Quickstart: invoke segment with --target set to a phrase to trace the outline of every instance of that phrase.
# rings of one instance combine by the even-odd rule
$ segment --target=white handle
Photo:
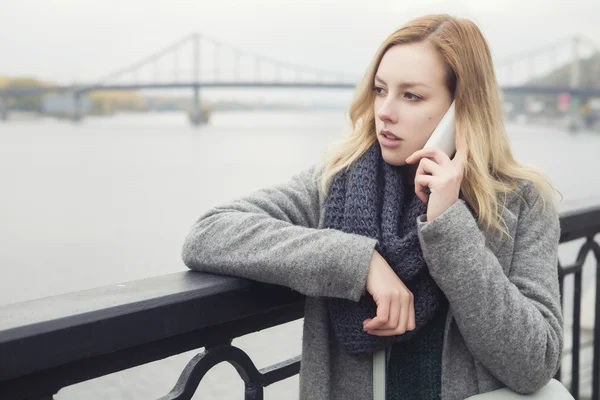
[[[373,354],[373,400],[386,400],[386,350],[380,350]]]

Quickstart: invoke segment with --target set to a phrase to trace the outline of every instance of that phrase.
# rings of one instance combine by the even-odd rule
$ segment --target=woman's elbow
[[[508,385],[511,389],[520,394],[526,395],[535,393],[549,383],[552,378],[553,378],[556,371],[551,372],[553,373],[545,373],[547,372],[525,374],[519,378],[518,382],[512,385]]]
[[[214,225],[216,217],[212,216],[218,213],[211,210],[200,217],[194,224],[184,239],[181,250],[181,257],[184,263],[189,269],[199,271],[204,269],[202,267],[203,263],[199,261],[202,259],[202,249],[208,248],[208,246],[205,242],[207,237],[211,236],[209,229]]]
[[[189,269],[199,271],[205,271],[206,258],[210,258],[211,254],[206,251],[212,247],[207,239],[211,236],[211,232],[207,229],[214,224],[208,223],[208,219],[199,219],[193,226],[190,231],[186,236],[183,242],[181,250],[181,256],[184,263]]]
[[[196,261],[195,252],[196,254],[195,247],[196,249],[195,242],[193,232],[190,232],[184,240],[181,251],[181,257],[185,265],[190,269],[194,270],[198,270],[198,264]]]
[[[539,354],[542,356],[537,359],[534,357],[531,363],[522,367],[515,376],[513,381],[506,385],[516,392],[522,394],[530,394],[534,393],[549,383],[558,370],[562,362],[562,352],[563,340],[562,333],[556,332],[553,334],[548,334],[548,339],[546,343],[545,349],[541,350]]]

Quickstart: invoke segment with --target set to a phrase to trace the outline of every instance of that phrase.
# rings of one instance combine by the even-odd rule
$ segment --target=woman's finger
[[[426,194],[425,188],[430,186],[430,185],[437,177],[429,175],[417,174],[415,177],[415,191],[416,195],[420,198],[423,203],[427,203],[429,198],[427,192]]]
[[[393,329],[397,327],[402,317],[401,312],[402,314],[402,307],[401,300],[399,296],[393,296],[391,300],[390,309],[390,317],[388,323],[384,327],[389,329]]]
[[[451,161],[447,154],[437,146],[419,150],[415,152],[405,160],[407,163],[412,164],[417,162],[421,159],[426,158],[433,158],[438,165],[443,165],[448,163]]]
[[[375,318],[374,318],[368,323],[363,327],[367,330],[380,329],[388,322],[389,318],[390,300],[391,300],[390,296],[384,296],[376,301],[377,305],[377,314]]]
[[[409,315],[407,327],[407,330],[410,331],[414,330],[416,326],[415,316],[414,303],[414,294],[411,298],[409,308]]]
[[[415,185],[415,192],[416,194],[423,203],[427,203],[429,198],[428,197],[427,193],[425,192],[425,188],[421,185]]]
[[[427,175],[417,175],[416,174],[414,184],[415,182],[415,186],[418,185],[425,187],[429,187],[435,180],[436,178],[435,176]]]
[[[442,167],[437,163],[427,158],[424,158],[420,161],[416,174],[430,174],[436,176],[441,175],[439,174],[443,171],[443,167]]]
[[[406,327],[400,325],[395,329],[389,329],[385,328],[369,330],[368,333],[373,335],[380,336],[390,336],[402,334],[415,329],[416,325],[415,313],[414,308],[414,297],[412,294],[409,301],[407,302],[408,306],[406,311],[408,316],[406,320]]]
[[[433,161],[426,159],[422,159],[418,167],[415,177],[415,183],[418,178],[423,180],[427,179],[425,177],[433,178],[434,177],[441,172],[441,167]],[[415,184],[415,193],[420,199],[423,203],[427,203],[429,198],[428,194],[425,191],[425,187],[420,184]],[[427,175],[427,173],[432,173],[432,175]]]
[[[377,336],[392,336],[399,335],[398,329],[376,329],[374,330],[370,330],[366,333]]]
[[[410,294],[406,293],[405,295],[404,293],[404,297],[402,300],[402,318],[399,323],[397,327],[396,332],[399,334],[405,333],[409,316]]]
[[[416,175],[414,183],[415,183],[415,191],[416,195],[420,198],[423,203],[426,203],[428,200],[428,196],[426,192],[425,193],[425,188],[430,186],[430,184],[437,178],[430,175]]]

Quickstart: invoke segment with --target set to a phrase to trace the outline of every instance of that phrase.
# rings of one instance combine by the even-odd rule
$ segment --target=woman
[[[301,399],[365,399],[373,397],[373,353],[386,349],[388,399],[432,399],[457,400],[503,387],[525,394],[538,390],[552,378],[560,365],[563,339],[557,264],[559,225],[552,187],[541,173],[514,160],[502,123],[501,101],[488,46],[478,27],[471,21],[443,15],[429,15],[410,22],[384,40],[358,89],[350,109],[353,132],[319,165],[303,171],[287,183],[268,188],[204,213],[192,228],[183,247],[183,261],[191,269],[238,276],[289,287],[307,295],[304,324],[300,388]],[[456,108],[456,153],[451,157],[438,148],[421,149],[453,101]]]

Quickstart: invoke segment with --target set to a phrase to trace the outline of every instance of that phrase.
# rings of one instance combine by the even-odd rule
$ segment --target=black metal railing
[[[262,399],[262,387],[299,373],[299,359],[294,359],[270,369],[257,371],[248,357],[229,343],[234,338],[301,318],[303,314],[304,297],[290,289],[262,284],[237,278],[188,271],[112,286],[8,305],[0,307],[0,399],[49,399],[64,387],[199,348],[205,347],[206,351],[191,360],[173,390],[162,399],[191,399],[195,386],[210,367],[222,361],[228,361],[236,368],[246,383],[246,398]]]
[[[264,387],[297,374],[300,368],[300,356],[262,370],[257,369],[246,353],[230,344],[233,338],[302,318],[305,297],[289,289],[230,277],[187,271],[148,279],[19,303],[0,306],[0,399],[51,399],[61,388],[196,349],[205,350],[190,360],[174,387],[162,400],[191,399],[202,378],[215,365],[224,361],[233,365],[245,384],[245,399],[262,399]],[[570,391],[577,400],[579,391],[581,319],[581,274],[586,255],[593,252],[597,263],[596,272],[600,269],[600,247],[593,237],[600,232],[600,203],[595,206],[581,206],[561,213],[561,243],[585,239],[574,265],[561,266],[560,278],[562,295],[565,275],[574,275],[572,366]],[[593,380],[592,399],[599,400],[599,347],[600,308],[598,304],[600,279],[597,279],[593,356]]]
[[[561,235],[560,242],[565,243],[577,240],[584,240],[578,252],[575,262],[569,265],[563,265],[559,260],[559,275],[561,294],[564,310],[564,280],[568,275],[573,275],[573,298],[571,348],[570,352],[571,358],[571,373],[569,390],[575,399],[580,399],[580,358],[582,350],[581,335],[582,275],[584,263],[590,253],[594,256],[596,263],[595,269],[596,279],[596,291],[593,336],[593,341],[584,347],[591,347],[593,356],[592,369],[592,385],[591,400],[600,400],[600,348],[599,344],[600,334],[600,279],[598,279],[600,272],[600,245],[595,241],[595,237],[600,231],[600,206],[586,206],[573,207],[561,213]],[[560,369],[555,377],[562,382]]]

